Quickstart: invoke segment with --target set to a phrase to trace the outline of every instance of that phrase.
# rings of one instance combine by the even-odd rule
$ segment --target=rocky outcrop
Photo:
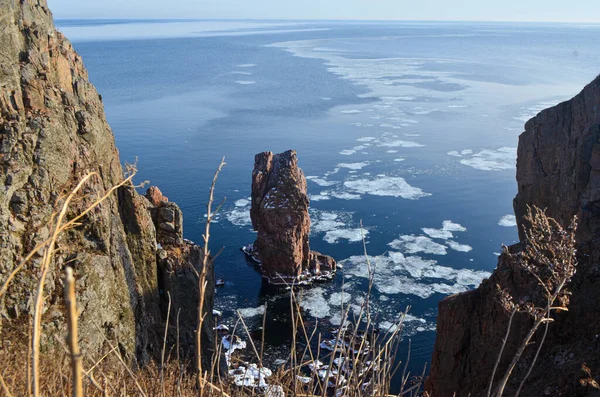
[[[273,284],[281,284],[299,281],[312,275],[318,275],[326,271],[335,272],[336,262],[330,257],[309,250],[310,219],[308,210],[309,206],[306,180],[302,171],[298,166],[296,151],[290,150],[280,154],[265,152],[256,155],[252,177],[251,218],[253,227],[257,232],[257,238],[253,247],[254,255],[261,263],[263,275]]]
[[[73,203],[67,216],[73,217],[123,179],[123,171],[112,133],[106,121],[101,97],[91,83],[81,59],[64,36],[54,28],[52,17],[45,0],[0,0],[0,200],[0,286],[30,250],[48,237],[51,214],[67,193],[86,173],[95,172],[99,175],[86,184],[82,196]],[[105,337],[118,342],[121,352],[135,354],[141,363],[161,349],[161,293],[159,286],[159,243],[183,250],[190,245],[183,241],[181,212],[177,206],[160,199],[160,205],[152,204],[130,186],[124,186],[81,220],[81,225],[62,235],[57,244],[57,253],[47,281],[43,341],[43,351],[50,351],[56,335],[64,335],[65,319],[62,303],[61,271],[66,264],[73,267],[77,281],[77,305],[82,310],[79,323],[82,350],[93,356],[102,349]],[[15,278],[0,302],[1,349],[7,346],[5,338],[21,331],[32,308],[32,292],[37,282],[41,256],[35,256]],[[199,263],[194,255],[182,254],[177,265],[182,268],[186,262]],[[167,249],[167,257],[175,251]]]
[[[561,314],[551,326],[539,359],[521,394],[529,396],[599,396],[600,375],[600,213],[600,76],[573,99],[541,112],[527,123],[519,140],[517,170],[518,194],[513,202],[522,240],[524,220],[527,204],[547,209],[547,214],[566,226],[575,214],[580,219],[577,237],[579,266],[570,286],[572,295],[568,313]],[[427,388],[431,395],[437,397],[454,396],[484,395],[506,328],[509,316],[501,301],[497,286],[504,288],[517,297],[526,295],[531,289],[532,279],[515,265],[515,257],[521,249],[518,243],[501,255],[496,269],[489,280],[485,280],[476,290],[448,297],[440,302],[437,329],[431,372],[427,382]],[[526,315],[518,315],[512,328],[513,332],[507,343],[498,373],[502,375],[531,321]],[[513,381],[518,383],[527,370],[535,349],[529,348],[513,376]],[[514,383],[509,385],[506,395],[514,395]]]

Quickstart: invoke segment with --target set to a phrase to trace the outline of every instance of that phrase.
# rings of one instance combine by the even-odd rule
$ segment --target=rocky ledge
[[[122,180],[123,170],[112,132],[105,118],[102,98],[90,82],[82,60],[70,43],[55,27],[45,0],[0,1],[2,24],[0,31],[0,286],[4,283],[12,272],[33,248],[48,238],[50,220],[62,197],[86,174],[94,172],[99,176],[86,184],[81,198],[74,200],[66,216],[72,218]],[[81,220],[81,225],[60,236],[56,246],[55,261],[47,276],[42,349],[49,354],[63,347],[55,341],[65,336],[66,322],[61,285],[62,267],[67,264],[73,268],[77,284],[77,304],[82,310],[79,320],[81,350],[92,357],[103,352],[106,339],[118,342],[121,351],[143,363],[160,354],[168,294],[172,297],[174,311],[183,308],[181,324],[185,324],[186,349],[193,355],[195,322],[198,300],[193,268],[202,265],[200,248],[183,239],[181,211],[154,187],[145,198],[131,186],[124,186]],[[35,255],[14,279],[0,301],[0,349],[28,350],[16,344],[16,340],[28,341],[26,325],[32,310],[32,294],[37,284],[41,256]],[[213,346],[213,317],[208,315],[204,331],[207,341],[203,346]],[[204,312],[211,312],[215,283],[208,282]],[[210,350],[205,350],[205,358],[210,361]],[[208,269],[209,279],[213,269]]]
[[[559,314],[550,327],[538,360],[521,393],[525,396],[600,396],[600,368],[600,234],[600,75],[572,99],[542,112],[526,123],[525,130],[519,138],[517,169],[518,194],[513,202],[519,228],[520,240],[524,241],[523,224],[527,205],[535,205],[566,227],[577,214],[579,225],[577,230],[578,258],[577,272],[569,286],[572,294],[568,312]],[[427,381],[427,391],[434,397],[485,395],[493,368],[505,334],[510,315],[502,304],[500,289],[505,290],[517,297],[528,295],[532,279],[516,262],[523,245],[519,243],[506,249],[490,279],[484,281],[476,290],[450,296],[440,302],[436,338],[430,375]],[[531,318],[525,314],[517,314],[497,373],[504,373],[524,336],[531,326]],[[505,395],[512,395],[528,369],[536,349],[528,347],[513,374],[513,383],[508,384]],[[542,341],[539,334],[536,343]]]
[[[306,178],[299,167],[296,152],[291,150],[279,154],[264,152],[256,155],[252,176],[251,217],[253,227],[257,234],[256,242],[241,249],[260,265],[263,276],[271,285],[306,284],[316,280],[331,279],[336,272],[336,262],[332,257],[310,250],[309,245],[310,220]]]

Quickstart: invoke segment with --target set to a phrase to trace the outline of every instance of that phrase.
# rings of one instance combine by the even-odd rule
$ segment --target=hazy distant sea
[[[288,322],[289,301],[286,294],[263,287],[260,275],[238,249],[254,239],[249,217],[250,182],[255,152],[295,149],[309,182],[312,224],[311,248],[334,256],[345,265],[334,282],[304,291],[303,305],[308,316],[321,320],[325,328],[340,321],[340,304],[360,307],[366,285],[366,271],[359,222],[364,222],[368,250],[376,267],[373,309],[382,328],[388,327],[409,304],[411,308],[405,331],[413,346],[411,368],[418,373],[429,359],[434,341],[437,302],[449,294],[474,288],[494,267],[502,244],[512,244],[517,238],[511,203],[516,192],[515,167],[517,142],[525,121],[543,109],[571,97],[600,72],[600,25],[397,22],[191,21],[58,20],[58,27],[74,42],[103,98],[123,161],[139,160],[139,180],[148,179],[183,208],[186,238],[200,242],[209,180],[223,155],[228,163],[218,182],[217,197],[228,197],[224,209],[213,229],[212,249],[225,248],[216,265],[217,276],[226,278],[226,286],[217,290],[216,307],[224,312],[224,322],[231,324],[235,309],[240,309],[251,325],[258,326],[266,303],[268,352],[284,352],[292,332]]]

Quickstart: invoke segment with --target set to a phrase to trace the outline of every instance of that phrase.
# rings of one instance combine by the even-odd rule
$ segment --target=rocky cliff
[[[91,83],[81,59],[64,36],[56,30],[45,0],[0,0],[0,286],[31,249],[48,237],[50,216],[63,195],[84,175],[93,171],[100,175],[86,185],[84,195],[71,206],[68,216],[72,217],[123,179],[123,171],[112,133],[106,121],[101,97]],[[65,325],[60,277],[64,265],[73,266],[77,282],[77,303],[82,312],[79,321],[82,350],[91,355],[101,350],[105,337],[118,341],[122,352],[129,352],[143,362],[160,349],[162,314],[166,291],[161,291],[161,285],[177,285],[178,269],[199,266],[198,248],[182,240],[181,213],[176,205],[162,201],[151,203],[131,186],[125,186],[85,217],[80,226],[61,236],[57,245],[56,259],[50,271],[46,292],[48,298],[45,306],[43,343],[46,349],[53,343],[55,333],[63,334]],[[27,320],[32,308],[32,292],[37,282],[41,257],[36,255],[16,277],[0,302],[1,336],[14,335]],[[192,293],[178,305],[190,309],[198,305]],[[209,283],[206,311],[212,311],[213,284]],[[8,342],[0,337],[2,349]],[[212,319],[206,325],[212,329]]]
[[[526,123],[525,131],[519,138],[517,169],[518,194],[513,202],[522,241],[526,205],[533,205],[547,209],[547,214],[567,226],[574,215],[578,215],[579,225],[577,236],[579,266],[570,286],[572,295],[568,313],[562,314],[551,324],[549,334],[536,365],[521,396],[600,396],[600,266],[600,125],[600,76],[572,99],[542,112]],[[520,243],[503,252],[492,276],[473,291],[448,297],[440,302],[437,329],[431,372],[427,384],[428,391],[434,397],[484,395],[507,325],[509,314],[502,305],[497,286],[506,289],[517,297],[526,295],[531,285],[531,278],[517,267],[515,257],[521,250]],[[531,322],[529,317],[524,314],[516,317],[498,373],[503,373]],[[535,349],[529,348],[512,379],[518,383],[528,367]],[[505,395],[514,395],[514,384],[510,385]]]
[[[253,246],[254,256],[260,260],[263,274],[272,284],[281,284],[295,282],[325,273],[335,271],[336,263],[332,258],[310,250],[309,245],[310,219],[308,210],[309,206],[306,180],[302,171],[298,166],[296,151],[290,150],[280,154],[265,152],[256,155],[252,177],[251,218],[253,227],[257,232],[257,239]]]

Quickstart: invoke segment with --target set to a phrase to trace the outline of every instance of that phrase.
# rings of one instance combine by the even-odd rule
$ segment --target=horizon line
[[[589,20],[576,21],[568,20],[564,21],[548,20],[504,20],[466,19],[462,20],[442,19],[354,19],[346,18],[338,19],[316,18],[312,19],[306,18],[291,19],[291,18],[199,18],[165,18],[143,17],[65,17],[54,16],[54,20],[95,20],[99,21],[120,20],[124,21],[128,20],[137,21],[179,21],[183,22],[200,21],[284,21],[295,22],[299,21],[304,22],[439,22],[455,22],[463,23],[467,22],[474,23],[540,23],[575,24],[600,24],[600,20]]]

